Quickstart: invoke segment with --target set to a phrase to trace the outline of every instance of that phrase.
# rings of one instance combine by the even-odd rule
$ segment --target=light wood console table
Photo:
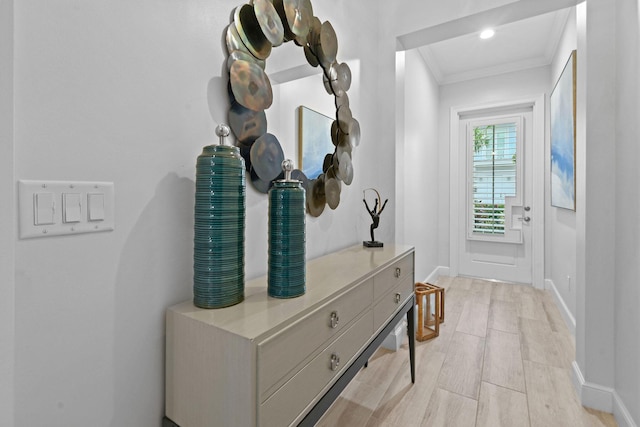
[[[408,321],[411,379],[415,381],[414,282],[414,248],[407,246],[388,244],[383,248],[352,247],[307,262],[307,292],[302,296],[290,299],[279,299],[267,297],[267,276],[248,281],[245,286],[245,300],[240,304],[223,309],[207,310],[197,308],[189,301],[168,308],[166,320],[166,425],[185,427],[214,426],[261,426],[314,425],[353,377],[365,364],[395,325],[406,315]]]

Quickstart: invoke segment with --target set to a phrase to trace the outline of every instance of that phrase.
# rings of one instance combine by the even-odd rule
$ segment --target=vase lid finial
[[[216,134],[220,139],[219,145],[226,145],[226,139],[230,134],[230,127],[225,124],[221,124],[216,127],[215,132]]]
[[[292,172],[294,168],[293,160],[289,159],[284,159],[281,165],[285,175],[284,181],[293,181],[291,177]]]

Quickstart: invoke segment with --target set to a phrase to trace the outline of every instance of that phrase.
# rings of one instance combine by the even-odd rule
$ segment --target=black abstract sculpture
[[[388,201],[388,199],[385,200],[383,204],[381,204],[381,199],[379,194],[377,190],[371,188],[370,190],[375,191],[377,196],[375,202],[373,209],[370,208],[365,198],[362,199],[368,212],[372,219],[372,223],[370,227],[370,233],[371,241],[363,241],[363,246],[368,247],[384,247],[383,243],[375,240],[374,234],[374,230],[379,226],[380,216],[384,209]]]

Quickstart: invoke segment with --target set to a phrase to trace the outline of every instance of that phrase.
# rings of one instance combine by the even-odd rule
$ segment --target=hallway
[[[575,352],[575,343],[549,293],[526,286],[466,278],[439,277],[438,284],[446,289],[445,322],[441,324],[439,337],[422,343],[416,341],[416,383],[411,387],[406,341],[397,353],[380,348],[374,355],[366,368],[359,373],[321,420],[319,426],[365,427],[458,426],[559,426],[617,426],[612,415],[584,408],[580,404],[571,381],[571,365]]]

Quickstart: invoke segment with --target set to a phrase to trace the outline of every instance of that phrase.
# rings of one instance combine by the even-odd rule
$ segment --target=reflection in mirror
[[[324,168],[325,158],[328,157],[330,162],[332,155],[327,153],[329,153],[334,149],[331,137],[331,130],[333,119],[304,106],[298,107],[298,166],[306,176],[316,177],[325,172],[329,168]]]
[[[239,5],[233,14],[231,22],[224,33],[228,57],[230,110],[229,122],[255,189],[267,193],[274,180],[282,178],[277,171],[285,156],[280,142],[276,136],[268,132],[265,111],[272,105],[273,95],[270,81],[265,71],[266,61],[274,47],[283,43],[292,41],[303,49],[303,55],[311,67],[322,68],[324,87],[327,93],[334,96],[336,113],[326,131],[331,143],[322,159],[322,169],[314,171],[308,177],[300,168],[292,175],[299,177],[307,191],[307,212],[314,216],[319,216],[327,203],[332,210],[339,205],[342,183],[349,185],[353,178],[352,149],[359,144],[360,134],[359,124],[352,114],[347,93],[351,85],[351,71],[347,64],[337,62],[338,46],[336,34],[331,24],[314,16],[310,0],[255,0],[250,4]]]

